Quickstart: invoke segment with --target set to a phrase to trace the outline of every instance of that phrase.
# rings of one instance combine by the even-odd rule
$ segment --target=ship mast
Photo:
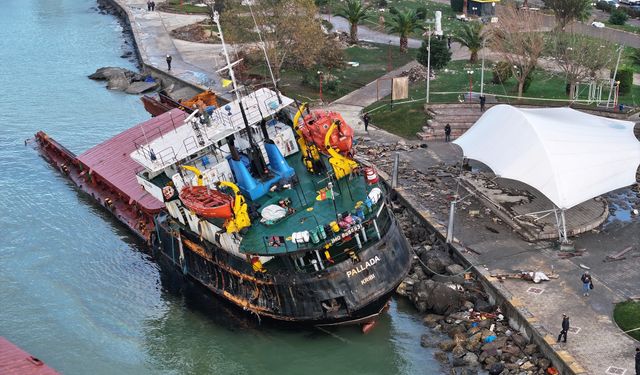
[[[247,134],[248,139],[251,146],[251,160],[256,163],[255,168],[256,173],[262,178],[266,177],[268,174],[265,161],[261,152],[258,148],[251,133],[251,129],[244,107],[242,100],[242,96],[238,88],[233,68],[233,66],[237,65],[241,60],[231,63],[225,42],[219,18],[219,13],[214,10],[213,20],[216,24],[218,31],[227,65],[218,71],[224,70],[228,70],[232,82],[233,90],[235,95],[240,109]]]

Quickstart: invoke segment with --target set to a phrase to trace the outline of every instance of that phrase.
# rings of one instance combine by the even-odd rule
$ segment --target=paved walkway
[[[114,0],[127,11],[131,25],[132,31],[136,40],[143,64],[153,67],[163,71],[167,71],[166,54],[172,55],[172,75],[185,81],[192,82],[201,86],[210,88],[216,92],[225,92],[220,83],[220,78],[216,71],[216,62],[215,58],[217,49],[215,45],[185,42],[173,39],[170,35],[170,30],[203,20],[203,15],[183,15],[156,11],[152,12],[147,11],[146,0]],[[218,63],[222,63],[221,59]]]

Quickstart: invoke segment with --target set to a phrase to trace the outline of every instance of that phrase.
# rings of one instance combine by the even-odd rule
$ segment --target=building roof
[[[16,346],[6,339],[0,336],[0,374],[9,375],[57,375],[57,372],[43,363],[42,361]]]
[[[76,158],[88,167],[92,174],[97,174],[129,198],[129,203],[137,202],[140,207],[151,212],[159,210],[164,207],[164,203],[159,201],[141,187],[137,181],[135,173],[143,168],[131,158],[130,154],[142,145],[148,143],[149,139],[154,139],[173,130],[181,125],[188,114],[177,108],[135,126],[88,150]]]
[[[640,162],[640,144],[634,134],[634,123],[591,115],[568,108],[521,109],[507,105],[497,105],[488,110],[466,133],[453,142],[462,147],[465,157],[480,161],[492,169],[496,175],[525,183],[535,188],[551,200],[558,208],[568,209],[587,200],[636,182],[636,172]]]

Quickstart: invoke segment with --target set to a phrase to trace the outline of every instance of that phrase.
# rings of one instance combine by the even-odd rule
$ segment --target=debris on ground
[[[549,281],[551,276],[547,276],[544,272],[536,271],[521,271],[523,272],[515,273],[493,274],[489,275],[496,278],[501,281],[508,279],[520,279],[533,282],[534,283],[539,283],[542,281]]]
[[[577,249],[573,250],[559,251],[557,254],[558,257],[562,259],[567,259],[584,255],[586,253],[586,249]]]
[[[633,245],[628,247],[612,255],[607,255],[603,262],[609,262],[622,260],[626,259],[625,254],[629,252],[633,249]]]

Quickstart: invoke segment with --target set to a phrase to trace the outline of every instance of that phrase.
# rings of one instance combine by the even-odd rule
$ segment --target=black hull
[[[386,232],[379,241],[358,253],[361,260],[358,264],[347,260],[321,271],[310,273],[283,273],[256,275],[247,261],[199,239],[190,237],[189,233],[183,233],[178,237],[176,232],[167,231],[161,216],[157,226],[157,237],[153,245],[154,255],[167,272],[179,273],[250,314],[282,322],[313,325],[357,324],[372,321],[384,308],[397,287],[408,273],[411,261],[411,248],[394,218]],[[339,308],[327,312],[326,301],[337,300]],[[367,261],[378,257],[378,262],[364,269]],[[347,276],[347,272],[356,269],[362,270],[352,276]],[[180,253],[180,242],[182,242],[182,261]]]

